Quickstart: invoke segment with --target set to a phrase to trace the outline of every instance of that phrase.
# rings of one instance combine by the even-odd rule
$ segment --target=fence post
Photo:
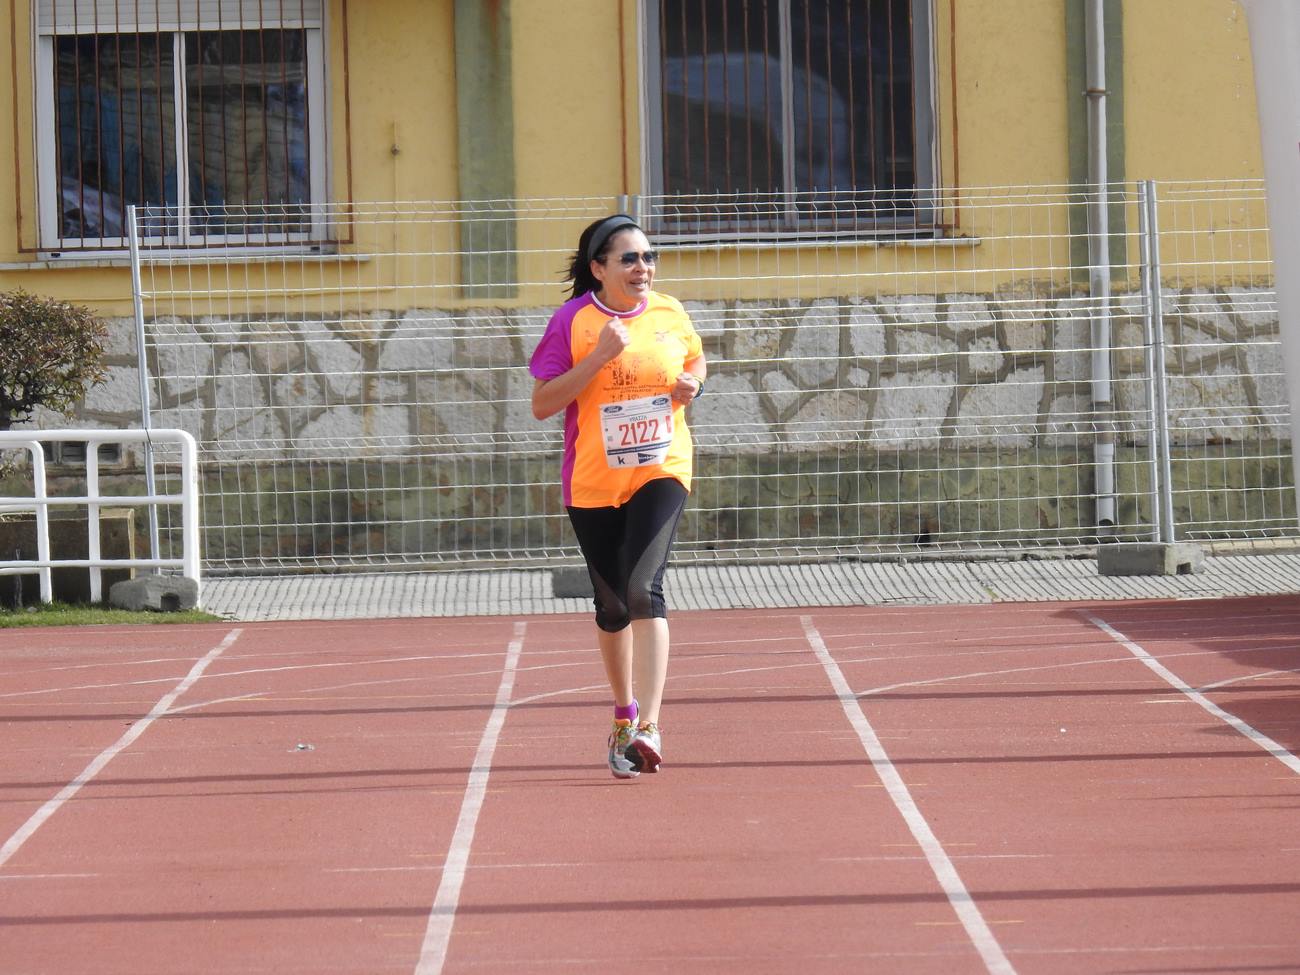
[[[33,470],[33,490],[35,505],[37,556],[42,565],[39,571],[40,598],[43,603],[47,604],[53,601],[52,570],[49,564],[51,557],[51,550],[49,534],[49,520],[48,487],[46,478],[44,450],[39,442],[31,441],[29,448],[32,456]]]
[[[1162,526],[1164,507],[1160,499],[1162,479],[1160,470],[1156,410],[1156,393],[1153,331],[1151,258],[1148,201],[1151,190],[1151,181],[1143,180],[1137,183],[1139,237],[1140,283],[1143,315],[1144,365],[1146,394],[1149,495],[1151,526],[1151,541],[1160,542],[1164,534]]]
[[[1148,501],[1151,505],[1151,538],[1154,543],[1161,540],[1160,522],[1164,508],[1160,502],[1160,450],[1157,446],[1156,419],[1156,345],[1152,337],[1151,310],[1151,240],[1147,232],[1147,197],[1151,188],[1146,178],[1138,181],[1138,264],[1141,295],[1141,329],[1143,333],[1143,352],[1144,382],[1147,387],[1147,459]]]
[[[149,436],[151,425],[151,410],[144,324],[142,279],[141,272],[137,206],[130,205],[127,212],[127,219],[137,350],[137,357],[142,428],[145,432],[144,449],[144,469],[147,493],[152,497],[156,495],[153,449]],[[153,504],[148,507],[150,547],[150,558],[156,560],[160,558],[159,528],[157,510]]]
[[[1146,314],[1147,365],[1151,414],[1151,445],[1155,541],[1172,544],[1176,539],[1176,527],[1173,514],[1171,465],[1167,400],[1167,380],[1164,341],[1157,184],[1153,179],[1142,182],[1143,264],[1142,272]]]
[[[101,506],[97,500],[87,501],[87,559],[91,564],[88,569],[89,577],[89,596],[92,604],[99,604],[103,599],[103,580],[101,567],[97,564],[101,558]],[[86,493],[88,498],[96,499],[101,495],[98,464],[99,444],[89,441],[86,445]]]

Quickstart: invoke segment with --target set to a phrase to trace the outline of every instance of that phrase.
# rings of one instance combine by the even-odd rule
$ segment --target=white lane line
[[[221,679],[303,670],[322,670],[349,667],[368,667],[372,665],[417,662],[450,659],[447,655],[435,654],[372,659],[364,659],[336,662],[317,662],[309,664],[253,668],[220,674]],[[168,682],[170,677],[100,684],[78,685],[22,691],[0,694],[0,699],[6,699],[50,694],[69,691],[121,688]],[[438,680],[444,680],[452,678],[481,676],[497,672],[493,669],[459,674],[442,675]],[[457,657],[482,656],[481,655],[456,655]]]
[[[168,664],[180,662],[190,659],[189,657],[172,657],[170,658],[153,658],[120,660],[46,667],[33,670],[0,671],[0,680],[16,677],[33,676],[37,674],[55,673],[91,669],[100,669],[125,668],[158,664]]]
[[[821,857],[822,862],[905,861],[911,861],[924,859],[923,855],[873,855],[871,856],[836,857]],[[996,860],[1003,859],[1045,859],[1054,856],[1050,854],[953,854],[949,857],[954,860],[961,859]]]
[[[590,868],[590,862],[529,862],[525,863],[475,864],[466,868],[470,870],[533,869],[546,868]],[[323,872],[330,873],[377,873],[400,872],[426,872],[442,869],[442,865],[436,864],[427,865],[411,865],[379,867],[326,868]]]
[[[173,678],[169,677],[154,678],[108,683],[42,688],[0,694],[0,699],[10,699],[54,694],[64,692],[86,690],[101,690],[145,686],[153,684],[161,684],[170,682]]]
[[[802,616],[801,621],[806,639],[826,672],[847,717],[893,802],[905,821],[968,936],[981,957],[988,971],[994,975],[1016,975],[1014,969],[959,875],[953,863],[924,818],[862,709],[861,705],[809,616]]]
[[[1130,657],[1115,657],[954,674],[942,677],[905,682],[872,688],[859,692],[859,697],[882,694],[910,687],[919,687],[984,677],[1004,676],[1011,674],[1050,671],[1130,662]],[[724,677],[808,668],[816,665],[803,662],[769,664],[685,674],[675,673],[674,684],[691,683],[705,678]],[[1003,648],[958,652],[949,657],[972,657],[992,655],[1008,656],[1040,653],[1042,647],[1024,647],[1012,649]],[[848,658],[847,663],[868,663],[879,660],[933,659],[934,653],[889,654]],[[1277,649],[1272,645],[1267,646],[1236,648],[1230,651],[1211,650],[1190,652],[1179,656],[1221,655],[1226,652],[1237,653],[1259,652]],[[548,697],[572,693],[580,690],[599,689],[608,686],[604,684],[547,693],[513,702],[515,706]],[[724,654],[695,655],[695,660],[727,656]],[[427,678],[402,678],[402,680],[424,680]],[[594,653],[594,648],[583,652]],[[351,685],[337,685],[342,688]]]
[[[1003,676],[1014,674],[1060,670],[1129,662],[1129,658],[1109,658],[1019,667],[996,670],[953,674],[941,677],[903,682],[866,689],[858,693],[859,698],[888,693],[906,688],[928,686],[979,678]]]
[[[457,823],[449,848],[439,887],[435,896],[415,971],[416,975],[439,975],[444,965],[478,818],[484,800],[494,752],[508,711],[527,623],[515,622],[514,637],[508,647],[505,662],[492,713],[485,727],[472,764]]]
[[[916,687],[976,678],[1035,672],[1060,670],[1130,662],[1128,657],[1103,658],[975,672],[956,674],[935,678],[904,682],[872,688],[859,692],[859,698],[886,693],[910,687]],[[1230,651],[1216,650],[1191,651],[1168,655],[1168,659],[1207,656],[1221,656],[1230,653],[1258,652],[1275,649],[1275,647],[1236,648]],[[857,658],[850,661],[854,663],[869,662],[874,658]],[[893,657],[892,660],[902,660],[908,657]],[[1240,679],[1252,679],[1263,674]]]
[[[322,872],[329,873],[379,873],[402,872],[429,872],[441,869],[440,864],[429,864],[427,865],[415,865],[376,867],[327,868]]]
[[[1137,643],[1130,640],[1103,620],[1086,612],[1082,616],[1126,649],[1171,686],[1180,691],[1210,714],[1218,718],[1281,762],[1293,772],[1300,775],[1300,759],[1277,742],[1217,705],[1177,676]]]
[[[44,823],[121,752],[137,739],[160,717],[165,714],[174,702],[195,683],[211,663],[233,644],[242,632],[239,627],[229,632],[225,639],[194,664],[189,672],[173,689],[159,700],[145,717],[135,722],[115,743],[99,753],[81,773],[38,809],[0,848],[0,868],[4,865]]]
[[[203,701],[172,709],[169,713],[174,715],[202,709],[217,705],[263,698],[273,692],[267,691],[261,691],[236,696]]]
[[[1244,682],[1278,677],[1284,674],[1294,675],[1300,672],[1300,668],[1289,668],[1280,670],[1274,670],[1231,678],[1200,686],[1199,691],[1204,692],[1225,687]]]
[[[532,703],[543,700],[566,695],[591,691],[598,691],[609,686],[607,684],[593,684],[578,686],[554,691],[539,693],[513,701],[514,706],[518,706]]]

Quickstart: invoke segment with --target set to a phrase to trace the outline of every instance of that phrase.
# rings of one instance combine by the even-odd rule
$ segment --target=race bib
[[[672,401],[670,395],[665,394],[600,406],[602,430],[607,463],[612,468],[628,468],[661,464],[666,460],[673,433]]]

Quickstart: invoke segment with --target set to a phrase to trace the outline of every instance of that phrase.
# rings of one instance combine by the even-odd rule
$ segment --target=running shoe
[[[639,726],[625,749],[625,758],[637,772],[658,773],[662,758],[661,733],[657,725],[646,721]]]
[[[608,740],[608,762],[611,773],[617,778],[634,778],[640,773],[628,760],[625,753],[636,732],[629,719],[615,719]]]

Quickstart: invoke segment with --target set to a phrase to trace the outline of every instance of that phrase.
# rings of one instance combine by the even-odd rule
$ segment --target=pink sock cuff
[[[635,721],[639,713],[639,706],[635,698],[629,705],[623,706],[615,705],[614,714],[615,720],[624,719],[631,721]]]

